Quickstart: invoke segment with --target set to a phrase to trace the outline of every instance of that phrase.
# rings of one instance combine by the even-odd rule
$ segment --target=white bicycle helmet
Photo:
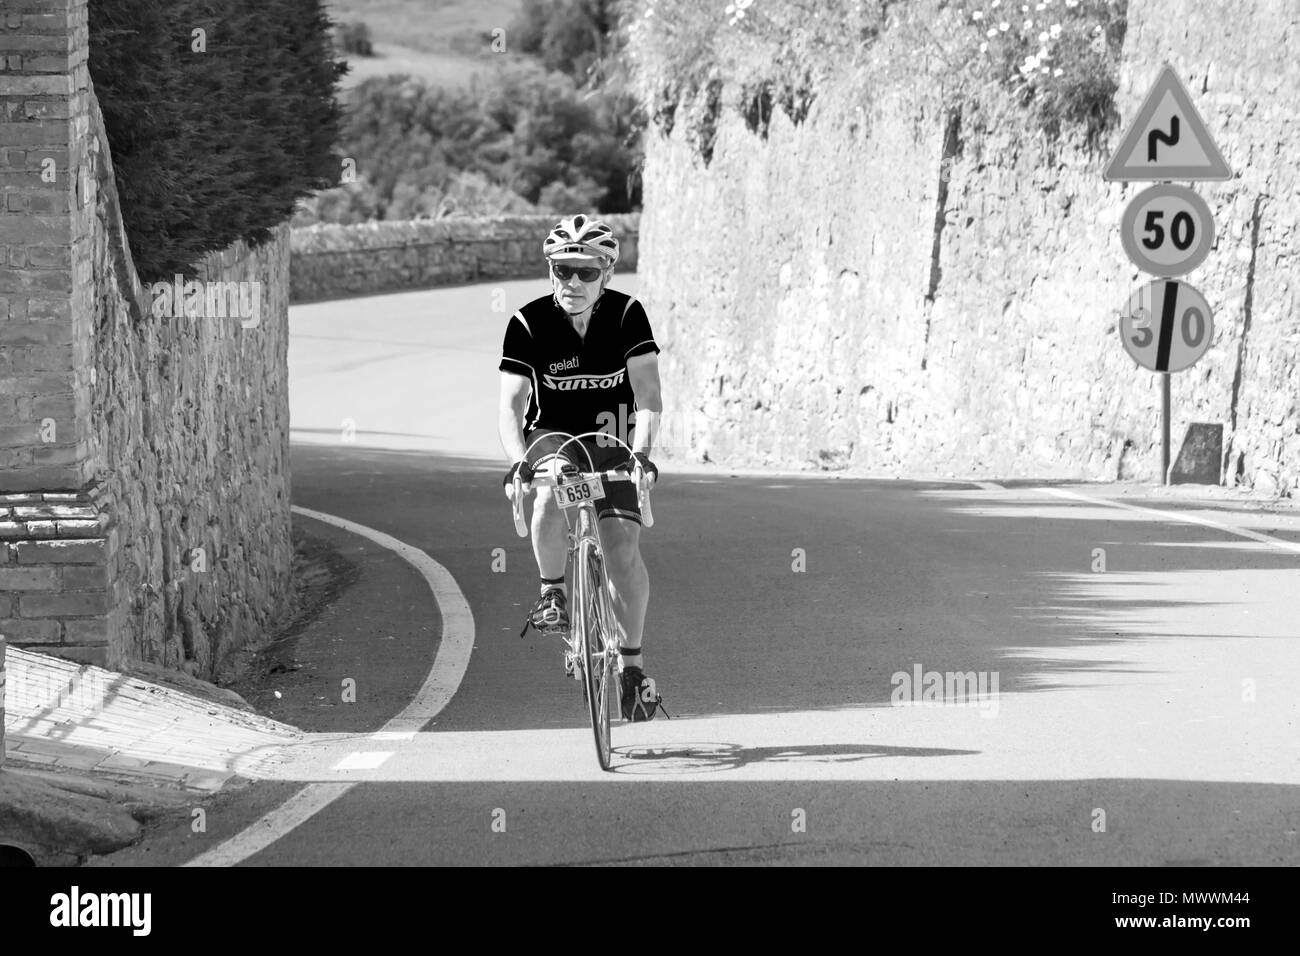
[[[619,260],[619,243],[609,226],[601,221],[581,214],[563,219],[552,228],[543,245],[543,253],[546,260],[584,259],[599,258],[605,260],[608,266],[614,266]]]

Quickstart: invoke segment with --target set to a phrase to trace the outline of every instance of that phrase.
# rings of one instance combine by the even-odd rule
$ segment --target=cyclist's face
[[[593,303],[600,291],[605,277],[605,272],[599,260],[574,260],[562,260],[552,265],[550,274],[554,292],[562,307],[571,312],[581,312]],[[585,281],[577,274],[572,272],[563,280],[555,272],[557,265],[567,271],[574,269],[588,270],[593,269],[599,270],[599,275],[590,281]]]

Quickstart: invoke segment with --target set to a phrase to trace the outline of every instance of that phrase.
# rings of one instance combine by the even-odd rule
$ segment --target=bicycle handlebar
[[[599,477],[602,481],[621,482],[638,482],[638,504],[641,511],[643,524],[647,527],[652,527],[654,523],[653,513],[650,505],[649,488],[642,480],[644,476],[638,465],[634,472],[617,470],[569,472],[562,480],[579,481]],[[511,498],[514,523],[518,536],[527,537],[529,532],[523,516],[523,482],[516,474],[511,488],[507,489],[507,495]],[[544,485],[555,487],[561,483],[561,479],[539,470],[531,480],[530,485]]]
[[[635,477],[627,471],[615,470],[589,472],[581,471],[568,473],[565,477],[569,480],[583,480],[597,477],[607,481],[634,481]],[[534,475],[531,484],[544,484],[552,486],[558,485],[561,479],[539,470]],[[516,476],[516,482],[520,481]]]

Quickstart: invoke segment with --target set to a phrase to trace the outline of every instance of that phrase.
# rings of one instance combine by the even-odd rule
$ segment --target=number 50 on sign
[[[1214,241],[1214,221],[1207,204],[1192,190],[1174,184],[1162,184],[1145,189],[1128,206],[1122,219],[1121,232],[1124,247],[1130,259],[1142,270],[1163,277],[1179,276],[1194,270],[1206,259]]]
[[[1213,319],[1210,307],[1200,292],[1190,285],[1175,280],[1163,279],[1146,284],[1131,297],[1120,316],[1119,330],[1124,347],[1140,366],[1156,372],[1176,372],[1190,367],[1208,350],[1214,334]]]

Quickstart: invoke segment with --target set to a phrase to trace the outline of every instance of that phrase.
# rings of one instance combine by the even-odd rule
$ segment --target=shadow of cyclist
[[[738,744],[703,742],[665,745],[615,747],[612,754],[620,760],[611,768],[614,772],[635,773],[690,773],[726,771],[757,763],[796,763],[827,764],[852,762],[881,757],[934,757],[975,755],[978,751],[938,748],[898,747],[877,745],[829,744],[758,747],[744,747]]]

